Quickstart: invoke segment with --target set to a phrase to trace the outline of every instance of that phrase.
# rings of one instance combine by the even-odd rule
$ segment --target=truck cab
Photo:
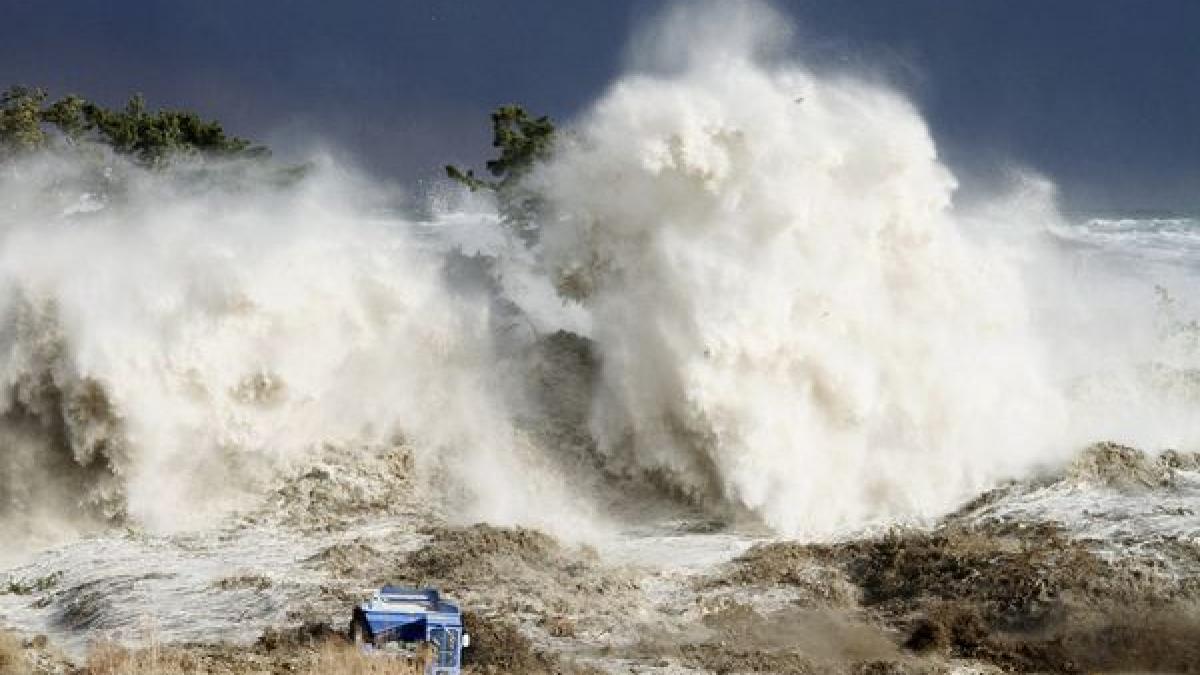
[[[443,600],[436,589],[401,587],[388,585],[376,592],[371,599],[355,607],[350,632],[352,639],[366,649],[383,649],[394,643],[421,645],[426,643],[432,652],[425,669],[426,675],[460,675],[462,648],[469,645],[469,636],[464,633],[460,609],[456,604]]]

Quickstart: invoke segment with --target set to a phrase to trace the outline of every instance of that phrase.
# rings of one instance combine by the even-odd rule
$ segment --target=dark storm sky
[[[624,43],[632,28],[661,4],[631,0],[377,0],[219,0],[126,2],[119,0],[0,0],[0,83],[34,84],[114,103],[140,90],[152,105],[189,107],[220,119],[239,135],[265,140],[282,151],[321,135],[379,174],[409,181],[434,174],[445,161],[479,161],[487,152],[486,113],[497,104],[514,101],[563,119],[583,108],[619,71]],[[1055,179],[1069,208],[1200,211],[1200,0],[797,0],[775,4],[797,19],[799,50],[819,62],[870,68],[910,94],[924,112],[948,162],[966,176],[986,176],[1014,165],[1033,167]]]

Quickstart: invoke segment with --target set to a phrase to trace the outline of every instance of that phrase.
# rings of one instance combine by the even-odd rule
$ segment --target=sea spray
[[[363,449],[405,443],[427,498],[453,520],[534,525],[577,538],[609,518],[651,518],[652,506],[680,496],[719,515],[751,515],[784,534],[811,536],[942,513],[1005,478],[1026,476],[1097,439],[1113,438],[1153,450],[1200,441],[1194,410],[1200,398],[1192,271],[1084,254],[1094,242],[1063,224],[1049,182],[1035,180],[967,210],[954,203],[955,183],[917,109],[901,95],[867,78],[810,69],[789,60],[786,22],[761,3],[681,4],[635,39],[627,72],[560,135],[557,156],[531,174],[528,186],[545,196],[540,244],[528,248],[507,234],[486,195],[451,195],[426,223],[404,216],[380,185],[322,157],[299,181],[245,164],[185,161],[151,172],[107,156],[32,158],[0,166],[0,530],[47,531],[45,521],[124,523],[169,531],[262,499],[288,470],[334,448],[350,464]]]
[[[563,293],[588,307],[604,372],[591,426],[611,470],[655,475],[700,502],[751,511],[782,533],[819,536],[869,523],[939,514],[998,479],[1019,474],[1063,451],[1064,399],[1048,376],[1016,267],[965,238],[950,202],[956,181],[938,159],[930,133],[912,105],[891,90],[847,77],[823,76],[761,53],[763,26],[774,33],[780,19],[762,6],[744,4],[705,15],[682,11],[668,17],[650,59],[619,80],[578,123],[575,136],[538,178],[556,210],[545,225],[544,246]],[[663,64],[659,48],[664,42],[686,51]],[[680,35],[707,36],[689,44]]]
[[[522,468],[530,450],[512,426],[495,378],[488,305],[448,290],[440,253],[415,244],[412,223],[398,216],[374,217],[371,208],[386,200],[371,183],[326,160],[295,186],[277,186],[244,167],[203,164],[149,172],[119,161],[45,156],[7,167],[0,184],[0,201],[10,206],[0,215],[0,372],[1,512],[9,526],[29,525],[32,514],[58,511],[61,519],[115,519],[161,531],[203,524],[213,515],[256,499],[278,474],[322,445],[344,446],[349,455],[364,445],[406,442],[414,446],[419,471],[460,518],[533,521],[555,494],[554,475]]]
[[[1061,443],[1073,452],[1103,439],[1128,444],[1150,451],[1200,448],[1200,323],[1200,305],[1193,290],[1200,282],[1194,249],[1200,241],[1200,230],[1193,221],[1069,219],[1058,210],[1055,186],[1047,178],[1026,170],[1015,172],[1005,185],[992,187],[997,193],[959,210],[959,222],[977,243],[1010,261],[1026,290],[1024,297],[1039,342],[1050,357],[1042,362],[1068,405],[1067,439]]]

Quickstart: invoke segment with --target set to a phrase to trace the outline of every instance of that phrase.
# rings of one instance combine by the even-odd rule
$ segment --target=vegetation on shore
[[[486,169],[493,179],[479,178],[472,169],[464,170],[452,165],[445,166],[446,175],[472,191],[485,190],[494,192],[501,216],[518,234],[531,243],[537,237],[532,225],[533,218],[542,210],[544,201],[540,195],[523,181],[538,163],[549,158],[555,146],[556,127],[548,116],[533,117],[520,105],[504,105],[491,114],[493,138],[492,146],[499,150],[499,156],[486,162]]]
[[[245,139],[227,134],[220,122],[205,119],[193,111],[163,108],[151,113],[141,94],[133,95],[122,109],[110,109],[71,93],[52,102],[45,89],[17,85],[0,94],[0,161],[54,148],[106,147],[138,164],[157,168],[177,156],[194,156],[233,158],[264,158],[270,155],[268,149]]]

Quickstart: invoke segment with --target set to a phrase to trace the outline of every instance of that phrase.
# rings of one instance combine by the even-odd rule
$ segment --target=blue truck
[[[469,636],[463,630],[461,612],[458,606],[441,598],[437,589],[400,587],[388,585],[376,592],[371,599],[355,607],[351,623],[350,634],[353,641],[367,649],[380,649],[392,643],[427,644],[432,650],[432,657],[427,660],[425,672],[429,675],[460,675],[462,650],[469,645]]]

